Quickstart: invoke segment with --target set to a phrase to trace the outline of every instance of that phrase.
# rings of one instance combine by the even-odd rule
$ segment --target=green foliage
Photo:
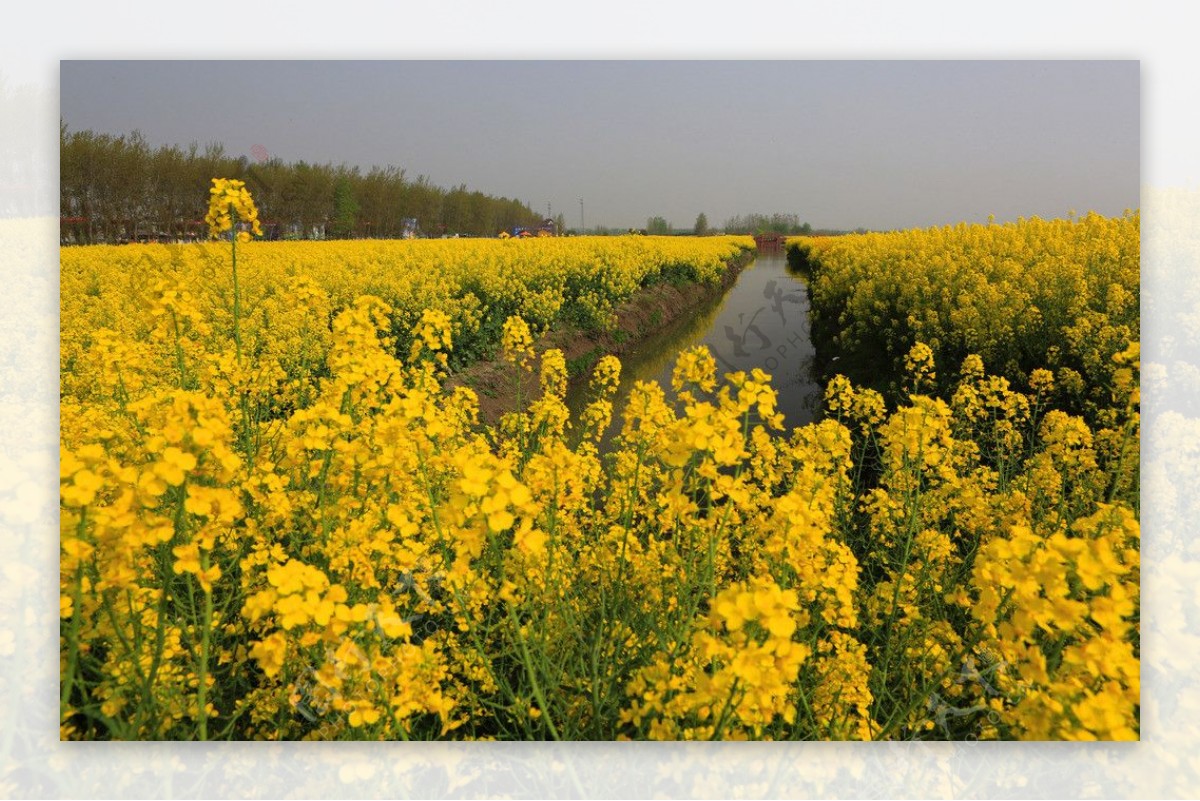
[[[353,189],[349,180],[344,176],[338,180],[334,194],[333,235],[338,238],[349,238],[353,234],[360,206],[355,198]]]
[[[666,219],[660,216],[656,216],[648,219],[646,229],[647,235],[671,235],[673,227]]]
[[[797,214],[774,213],[770,215],[754,213],[743,216],[736,216],[727,220],[724,227],[726,233],[758,234],[765,233],[792,234],[808,234],[812,232],[812,226],[806,222],[802,224]]]
[[[605,355],[604,349],[596,347],[577,357],[567,360],[567,373],[570,378],[574,378],[584,374],[591,370],[601,357]]]

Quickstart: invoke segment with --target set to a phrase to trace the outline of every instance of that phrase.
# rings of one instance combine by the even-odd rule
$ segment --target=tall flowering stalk
[[[258,212],[252,198],[243,181],[232,179],[213,178],[206,221],[212,237],[219,238],[224,232],[233,230],[234,234],[231,239],[234,296],[234,333],[238,360],[241,361],[240,316],[240,297],[236,265],[236,246],[239,241],[250,241],[250,232],[236,232],[237,222],[246,222],[250,224],[254,235],[262,236],[262,231],[258,218]]]
[[[245,222],[249,224],[254,235],[263,235],[258,218],[258,211],[243,181],[232,179],[213,178],[206,221],[212,237],[217,238],[230,230],[234,300],[233,310],[236,356],[239,366],[242,361],[242,346],[240,332],[240,291],[237,269],[237,245],[239,241],[248,242],[251,236],[250,232],[237,231],[238,222]],[[242,391],[240,401],[242,420],[240,437],[248,458],[251,451],[251,415],[247,393]]]

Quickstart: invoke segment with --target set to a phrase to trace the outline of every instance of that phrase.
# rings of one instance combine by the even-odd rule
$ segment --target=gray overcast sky
[[[393,164],[445,188],[462,183],[485,192],[519,198],[541,212],[548,204],[577,226],[583,197],[586,224],[641,228],[651,215],[662,215],[678,227],[690,227],[702,211],[716,227],[735,214],[789,212],[818,227],[895,228],[1034,216],[1053,217],[1090,210],[1112,215],[1139,206],[1140,63],[1133,61],[65,61],[61,62],[61,118],[71,128],[124,134],[138,128],[153,145],[222,142],[229,153],[251,157],[256,145],[285,161],[331,162],[362,166]]]

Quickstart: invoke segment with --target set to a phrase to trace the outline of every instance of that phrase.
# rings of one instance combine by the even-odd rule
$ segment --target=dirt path
[[[534,344],[537,355],[551,348],[560,348],[566,357],[571,384],[587,381],[596,362],[607,353],[620,356],[635,347],[649,335],[689,313],[703,302],[728,290],[741,272],[755,257],[754,251],[746,251],[730,263],[721,282],[715,285],[692,283],[678,286],[666,283],[653,285],[640,291],[616,310],[617,322],[613,330],[606,332],[584,331],[572,326],[547,332]],[[474,389],[479,398],[481,421],[493,426],[503,413],[515,410],[516,402],[514,367],[500,360],[477,362],[447,380],[447,387],[466,386]],[[521,379],[523,402],[528,403],[540,396],[537,374],[538,358]]]

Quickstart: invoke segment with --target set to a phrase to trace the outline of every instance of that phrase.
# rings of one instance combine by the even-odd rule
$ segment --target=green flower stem
[[[531,684],[532,691],[541,708],[542,714],[552,738],[558,742],[562,739],[553,721],[550,709],[545,696],[537,679],[537,671],[527,645],[526,640],[520,629],[520,624],[517,619],[512,604],[507,604],[507,612],[519,646],[521,659]]]
[[[202,643],[200,661],[198,668],[198,702],[199,724],[199,738],[202,742],[207,740],[207,679],[213,611],[213,603],[212,588],[204,588],[204,619],[202,623]],[[208,552],[201,552],[201,571],[206,574],[210,566]]]
[[[234,317],[234,334],[237,358],[240,364],[242,355],[242,346],[240,334],[240,298],[237,268],[236,248],[237,240],[237,215],[236,210],[231,209],[231,215],[233,222],[231,233],[232,269],[234,297],[233,313]]]

